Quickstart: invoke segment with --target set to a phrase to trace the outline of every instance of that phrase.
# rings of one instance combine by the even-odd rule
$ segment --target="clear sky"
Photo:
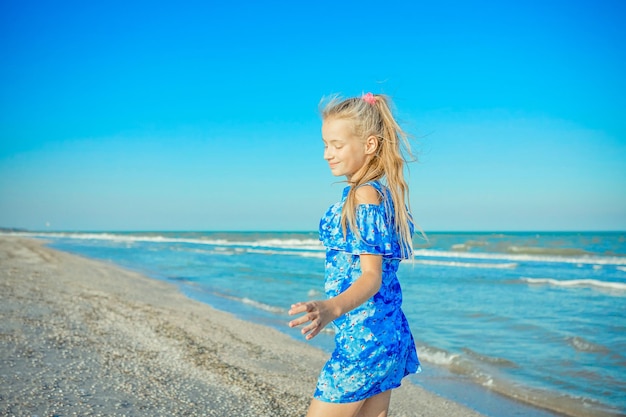
[[[351,97],[369,91],[393,97],[401,123],[412,135],[419,162],[410,165],[411,204],[417,221],[426,230],[626,230],[626,3],[620,0],[504,1],[212,2],[109,1],[105,2],[4,0],[0,7],[0,226],[47,230],[314,230],[324,209],[339,198],[343,184],[335,182],[324,161],[317,104],[323,96],[338,93]]]

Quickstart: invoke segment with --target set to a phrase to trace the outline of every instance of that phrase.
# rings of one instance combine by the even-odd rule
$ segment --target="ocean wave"
[[[518,365],[512,361],[503,358],[490,356],[478,353],[468,348],[464,348],[461,350],[471,358],[479,362],[499,367],[510,368],[518,368]]]
[[[477,376],[485,376],[485,371],[480,371],[483,366],[487,366],[499,368],[517,368],[518,365],[507,359],[487,355],[476,352],[469,348],[465,347],[461,349],[462,353],[453,353],[443,349],[430,346],[421,345],[417,347],[419,359],[432,364],[446,367],[458,373]]]
[[[189,243],[198,244],[221,245],[228,245],[230,242],[224,239],[203,239],[193,238],[169,237],[162,235],[123,234],[104,232],[99,233],[79,232],[48,232],[44,233],[29,232],[15,233],[15,235],[27,237],[50,238],[68,239],[108,241],[119,242],[129,242],[133,243],[138,242],[167,243]]]
[[[325,253],[321,252],[309,251],[300,251],[294,250],[286,251],[284,250],[280,251],[269,249],[248,249],[244,251],[249,253],[253,253],[269,255],[288,255],[304,257],[325,258]]]
[[[276,238],[253,240],[232,240],[220,238],[200,237],[201,238],[178,237],[157,234],[153,235],[149,234],[128,234],[104,232],[100,233],[64,232],[49,232],[44,233],[28,232],[17,232],[10,234],[27,237],[54,238],[89,240],[93,240],[134,243],[138,242],[161,243],[181,243],[216,246],[223,246],[250,247],[254,248],[261,247],[289,249],[312,250],[323,251],[323,244],[317,239]]]
[[[499,368],[518,368],[517,364],[502,358],[493,357],[477,353],[468,348],[462,348],[463,354],[454,353],[430,346],[423,346],[417,345],[419,359],[424,362],[443,367],[493,391],[512,399],[541,408],[566,415],[577,417],[615,417],[620,415],[617,410],[590,398],[558,393],[553,391],[533,387],[511,380],[498,371]]]
[[[252,246],[275,247],[288,248],[311,249],[315,249],[322,250],[323,248],[322,242],[317,239],[264,239],[248,243]]]
[[[566,339],[569,345],[573,347],[576,350],[582,352],[596,353],[600,353],[605,354],[611,352],[607,347],[589,341],[579,336],[574,336]]]
[[[469,262],[447,261],[424,259],[415,259],[409,262],[412,262],[418,264],[430,265],[435,266],[459,267],[468,268],[476,268],[499,269],[511,269],[516,268],[519,264],[510,262],[506,263],[500,262],[496,263],[490,262]]]
[[[594,279],[583,279],[561,280],[550,278],[528,278],[524,277],[519,280],[526,283],[536,285],[549,285],[563,287],[581,287],[594,288],[608,290],[626,291],[626,283],[596,280]]]
[[[315,298],[324,297],[324,294],[320,291],[316,289],[311,289],[307,292],[307,296],[312,299]]]
[[[240,302],[254,307],[258,309],[266,311],[277,314],[286,314],[287,310],[283,308],[278,307],[267,304],[245,297],[240,298],[232,297],[228,297]]]
[[[481,384],[491,390],[509,398],[537,407],[564,415],[575,417],[615,417],[622,416],[621,411],[593,399],[561,393],[524,385],[499,377],[492,377],[484,380]]]
[[[517,246],[513,245],[508,247],[507,251],[511,253],[517,254],[540,255],[572,256],[577,256],[577,257],[593,255],[591,253],[582,249],[577,248],[539,247],[521,246]]]
[[[442,349],[437,348],[430,346],[425,346],[417,346],[417,349],[420,360],[433,364],[442,366],[449,367],[456,363],[458,363],[460,356],[459,354],[452,353]]]
[[[268,304],[246,297],[239,297],[231,295],[220,293],[215,292],[211,292],[212,296],[223,298],[239,303],[253,307],[260,310],[272,313],[278,315],[282,315],[287,314],[288,310],[284,308],[282,308]]]
[[[522,254],[492,253],[468,252],[447,251],[431,249],[418,249],[414,251],[415,258],[450,258],[469,259],[496,260],[514,262],[537,262],[560,263],[584,264],[599,265],[626,265],[626,257],[612,256],[555,256]]]
[[[489,245],[488,244],[488,242],[483,241],[469,240],[464,243],[454,244],[452,245],[452,249],[456,251],[466,251],[470,250],[475,247],[480,247]]]

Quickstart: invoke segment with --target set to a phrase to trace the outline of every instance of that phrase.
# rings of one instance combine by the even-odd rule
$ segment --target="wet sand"
[[[175,286],[102,262],[83,258],[44,247],[41,241],[0,235],[0,415],[5,416],[273,416],[301,416],[305,414],[320,369],[328,355],[322,351],[270,328],[242,320],[182,295]],[[456,417],[481,415],[471,410],[406,382],[392,396],[390,416]]]

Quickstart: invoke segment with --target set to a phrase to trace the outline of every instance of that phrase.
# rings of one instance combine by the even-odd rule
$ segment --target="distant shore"
[[[120,416],[124,415],[257,416],[304,416],[319,370],[328,355],[323,352],[270,328],[241,320],[184,296],[173,286],[105,263],[83,258],[44,247],[41,241],[0,235],[0,308],[3,318],[0,322],[1,356],[0,383],[2,387],[0,414],[9,416],[36,415],[67,415]],[[468,408],[406,383],[392,395],[391,416],[481,416]]]

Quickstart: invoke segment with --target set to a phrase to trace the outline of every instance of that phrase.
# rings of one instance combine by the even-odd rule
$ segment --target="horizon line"
[[[275,229],[250,229],[246,230],[236,229],[215,229],[211,230],[205,229],[56,229],[52,230],[40,229],[32,229],[16,227],[0,227],[0,232],[17,232],[40,233],[142,233],[317,233],[317,230]],[[543,229],[479,229],[475,230],[467,229],[437,229],[423,232],[430,233],[626,233],[626,230],[612,229],[561,229],[557,230]]]

